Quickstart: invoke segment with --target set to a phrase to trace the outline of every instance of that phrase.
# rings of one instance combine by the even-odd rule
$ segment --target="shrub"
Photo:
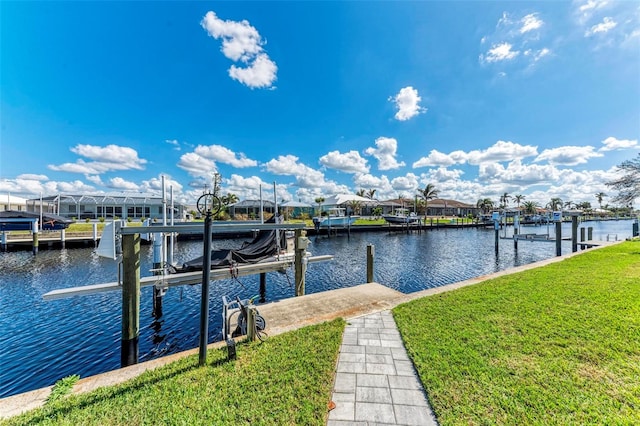
[[[103,223],[105,222],[105,218],[104,217],[100,217],[99,220],[99,222]]]

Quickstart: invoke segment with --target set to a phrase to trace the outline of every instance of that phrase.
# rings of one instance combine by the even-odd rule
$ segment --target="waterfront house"
[[[92,219],[96,220],[101,218],[110,219],[116,218],[125,219],[129,218],[134,219],[148,218],[153,219],[161,219],[163,215],[163,199],[159,195],[144,193],[128,193],[124,192],[114,193],[100,194],[59,194],[45,197],[26,200],[26,210],[32,212],[41,212],[56,214],[63,217],[81,219]],[[174,219],[181,220],[186,219],[187,205],[174,201]],[[167,218],[171,217],[171,204],[168,197],[166,201]]]

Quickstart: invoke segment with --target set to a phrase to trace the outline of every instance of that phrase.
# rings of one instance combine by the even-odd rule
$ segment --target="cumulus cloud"
[[[26,180],[28,180],[45,181],[49,179],[46,175],[38,174],[22,174],[17,177],[17,179]]]
[[[466,162],[467,158],[467,154],[465,152],[458,150],[453,152],[449,154],[446,154],[434,149],[430,151],[429,155],[427,157],[423,157],[413,163],[412,168],[426,167],[449,166],[458,163],[462,163]]]
[[[263,47],[265,43],[255,27],[245,20],[240,21],[222,20],[213,11],[209,11],[201,21],[201,25],[211,37],[222,40],[222,52],[228,58],[234,61],[244,63],[244,68],[233,65],[228,70],[230,77],[252,88],[271,88],[276,78],[277,66],[264,51]]]
[[[614,137],[609,137],[601,142],[606,146],[604,146],[598,150],[602,152],[605,151],[620,150],[636,148],[638,147],[638,140],[630,140],[626,139],[620,140]]]
[[[197,155],[215,161],[230,165],[237,168],[252,167],[257,165],[257,161],[247,158],[244,153],[237,154],[225,147],[220,145],[203,146],[199,145],[194,151]]]
[[[537,146],[523,145],[509,141],[502,141],[500,140],[486,150],[476,150],[470,151],[467,155],[467,162],[470,164],[476,165],[488,162],[498,162],[511,161],[515,159],[520,159],[532,156],[537,155]]]
[[[504,42],[496,45],[492,45],[492,48],[485,54],[480,56],[481,62],[486,62],[490,63],[502,61],[509,60],[513,59],[518,56],[520,52],[512,50],[513,46],[509,42]]]
[[[479,62],[484,65],[502,68],[508,66],[512,69],[521,66],[526,70],[530,70],[537,61],[551,53],[551,49],[543,45],[545,35],[541,29],[545,23],[536,12],[525,15],[520,18],[512,18],[505,11],[498,21],[493,34],[489,34],[482,37],[480,43],[484,52],[479,55]],[[503,77],[507,75],[504,71],[499,71],[498,76]],[[488,44],[490,48],[486,49]]]
[[[186,171],[192,176],[210,178],[217,170],[215,163],[211,160],[203,157],[193,152],[191,153],[187,153],[181,156],[177,166]]]
[[[27,198],[32,198],[40,195],[41,193],[46,196],[63,193],[88,193],[95,192],[95,188],[79,180],[69,181],[71,182],[45,181],[29,178],[33,176],[27,175],[27,179],[20,178],[12,179],[0,179],[0,192],[13,194]]]
[[[109,145],[104,147],[80,144],[70,149],[72,152],[78,155],[95,161],[86,161],[82,159],[78,159],[75,163],[66,163],[59,165],[47,165],[50,170],[74,173],[93,174],[100,174],[109,171],[116,171],[136,169],[137,170],[143,170],[147,160],[138,158],[138,152],[131,148],[114,145]]]
[[[367,160],[360,156],[358,152],[353,150],[346,153],[340,153],[338,150],[330,152],[319,159],[320,163],[325,167],[335,169],[347,173],[369,173],[369,167],[367,164]]]
[[[546,149],[533,161],[537,162],[546,161],[550,164],[555,165],[565,165],[572,166],[587,163],[590,158],[601,157],[604,155],[595,151],[595,148],[591,146],[564,146],[559,148]]]
[[[418,176],[412,173],[408,173],[404,176],[400,176],[395,178],[391,180],[391,185],[394,190],[399,191],[408,191],[413,194],[419,186],[418,180]]]
[[[522,27],[518,30],[522,34],[535,30],[541,27],[544,22],[538,18],[536,13],[525,15],[521,20]]]
[[[405,121],[425,111],[426,113],[427,109],[418,105],[422,99],[419,95],[417,90],[410,86],[402,88],[395,96],[389,98],[389,100],[394,102],[398,111],[396,112],[395,116],[396,120]]]
[[[617,23],[610,17],[604,17],[602,22],[592,26],[592,27],[585,32],[585,37],[591,36],[595,34],[602,33],[602,34],[606,33],[617,26]]]
[[[337,187],[335,182],[325,180],[325,174],[302,163],[298,162],[298,157],[291,155],[284,155],[265,163],[266,170],[277,175],[285,175],[294,176],[296,180],[295,185],[301,188],[307,188],[326,191],[325,193],[332,193]],[[344,189],[344,186],[339,187]]]
[[[551,165],[523,164],[519,158],[507,164],[506,167],[498,163],[487,163],[479,166],[479,173],[478,177],[479,181],[496,184],[506,184],[517,185],[522,188],[527,186],[546,183],[547,185],[557,179],[559,171]]]
[[[161,174],[156,177],[143,181],[141,185],[137,188],[144,192],[155,193],[161,196],[162,186],[162,179],[163,175]],[[164,175],[165,188],[167,192],[167,198],[169,195],[169,188],[173,187],[174,193],[175,198],[176,194],[182,192],[183,185],[178,182],[168,175]]]
[[[139,185],[133,182],[127,181],[120,177],[115,177],[110,179],[107,185],[110,188],[121,190],[127,190],[134,191],[139,189]]]
[[[398,162],[395,158],[397,154],[397,140],[393,138],[378,137],[375,142],[376,148],[370,147],[365,150],[365,154],[372,156],[377,159],[379,163],[378,168],[380,170],[385,170],[396,169],[405,165],[405,162]]]

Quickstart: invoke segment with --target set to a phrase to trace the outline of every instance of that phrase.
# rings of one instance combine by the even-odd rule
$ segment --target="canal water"
[[[0,253],[0,398],[50,385],[62,377],[74,374],[84,377],[119,368],[120,362],[121,293],[117,291],[44,302],[42,295],[54,289],[117,281],[117,266],[114,261],[97,256],[92,248],[43,250],[35,257],[29,251]],[[375,280],[391,288],[407,293],[440,286],[556,256],[554,243],[520,241],[517,253],[512,240],[500,239],[498,256],[494,250],[494,231],[489,228],[438,229],[412,234],[380,232],[356,233],[329,238],[325,236],[311,237],[310,251],[314,255],[333,254],[334,261],[309,265],[306,282],[307,294],[358,285],[366,281],[366,248],[369,243],[375,245]],[[142,289],[139,348],[140,362],[197,347],[199,329],[200,285],[171,288],[163,299],[164,315],[159,318],[152,317],[152,287]],[[260,292],[258,275],[231,280],[213,281],[211,287],[209,341],[220,340],[222,296],[248,298]],[[592,226],[595,240],[623,239],[632,235],[632,221],[584,222],[581,227]],[[294,296],[293,270],[285,273],[267,273],[267,302]],[[175,262],[180,263],[203,254],[200,241],[180,241],[175,250]],[[142,246],[141,276],[151,275],[153,259],[151,246]],[[521,233],[554,234],[553,226],[522,227]],[[237,248],[243,240],[214,240],[214,248]],[[562,253],[569,253],[572,245],[566,240],[562,245]],[[563,224],[563,237],[570,236],[570,224]],[[500,236],[512,236],[512,229],[507,228]]]

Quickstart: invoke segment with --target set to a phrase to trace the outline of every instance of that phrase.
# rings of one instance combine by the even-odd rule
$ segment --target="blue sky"
[[[615,166],[640,152],[640,3],[586,0],[567,2],[107,2],[0,2],[0,192],[28,198],[59,193],[158,192],[163,174],[178,200],[193,204],[215,172],[222,174],[224,192],[233,192],[242,198],[256,198],[261,184],[267,197],[276,181],[279,199],[313,201],[317,196],[375,188],[378,199],[415,196],[417,189],[433,182],[442,197],[474,203],[480,198],[498,199],[505,191],[545,205],[553,197],[575,202],[589,201],[595,206],[597,192],[615,195],[604,183],[615,177]]]

